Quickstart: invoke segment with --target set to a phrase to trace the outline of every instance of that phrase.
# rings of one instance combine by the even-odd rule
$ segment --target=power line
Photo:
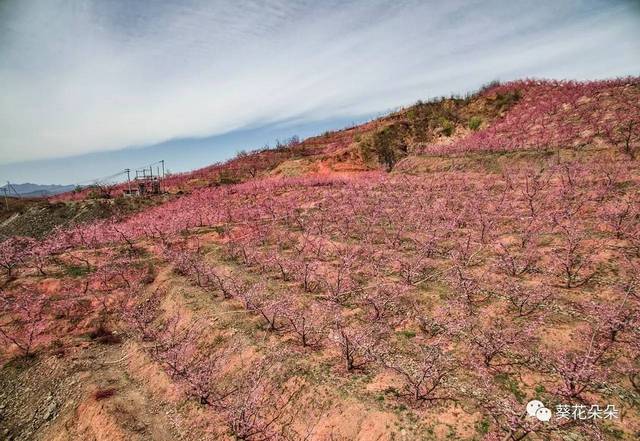
[[[2,189],[4,194],[5,208],[8,212],[9,208],[9,199],[8,197],[9,189],[13,190],[17,198],[21,199],[22,195],[19,194],[10,182],[11,181],[6,181],[7,183],[6,185],[2,187]]]
[[[138,167],[134,168],[134,170],[142,170],[149,169],[149,167],[154,165],[161,164],[161,163],[164,164],[164,160],[160,160]]]
[[[126,175],[126,180],[129,193],[131,193],[131,179],[130,174],[133,169],[128,168],[113,174],[97,178],[94,178],[74,183],[73,185],[77,187],[83,187],[93,185],[97,185],[106,183],[115,178]],[[136,180],[138,177],[138,171],[150,171],[150,178],[154,178],[152,166],[156,165],[156,174],[155,178],[159,180],[165,177],[165,160],[159,160],[133,170],[136,170]],[[13,186],[8,180],[6,186],[1,188],[4,193],[5,205],[8,210],[8,196],[9,190],[12,190],[18,198],[22,198],[22,196]],[[149,176],[143,175],[143,179],[149,177]]]
[[[159,160],[154,162],[134,168],[128,168],[124,170],[114,174],[98,178],[94,178],[83,181],[77,182],[73,185],[80,186],[83,184],[87,184],[103,182],[117,177],[123,175],[130,173],[132,171],[143,171],[150,170],[152,171],[151,167],[155,165],[161,165],[161,169],[158,167],[156,167],[158,170],[162,170],[162,175],[158,174],[158,177],[164,177],[165,173],[165,160]]]
[[[7,187],[6,185],[7,190],[8,188],[12,189],[15,194],[18,198],[21,198],[21,196],[16,190],[10,182],[11,181],[7,181]]]
[[[103,177],[90,179],[85,181],[81,181],[74,184],[74,185],[78,186],[82,186],[82,184],[97,184],[117,177],[126,174],[126,170],[124,170],[117,173]]]

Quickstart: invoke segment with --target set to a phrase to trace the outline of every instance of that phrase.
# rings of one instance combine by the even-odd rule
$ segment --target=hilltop
[[[493,83],[466,97],[444,97],[422,102],[361,125],[330,132],[301,141],[294,136],[272,148],[240,153],[236,158],[193,171],[174,175],[165,184],[170,192],[186,191],[203,186],[231,184],[266,176],[296,176],[308,173],[345,172],[380,169],[392,170],[399,161],[405,171],[414,158],[451,157],[476,153],[533,151],[541,153],[562,149],[614,145],[624,150],[625,133],[623,129],[631,123],[630,134],[633,139],[631,153],[637,143],[637,121],[640,78],[624,78],[613,80],[585,82],[567,81],[523,80],[503,84]],[[82,199],[92,194],[92,188],[79,192],[69,193],[55,200]],[[118,196],[124,186],[115,186],[109,195]]]
[[[577,82],[527,80],[490,85],[466,97],[446,97],[418,103],[367,123],[303,140],[294,137],[275,148],[241,154],[226,162],[166,178],[164,195],[125,199],[119,186],[63,194],[24,209],[3,222],[5,239],[0,242],[0,364],[0,436],[11,439],[210,440],[390,440],[394,439],[525,440],[636,440],[640,430],[640,78],[626,78],[607,81]],[[526,414],[527,401],[539,400],[554,414],[550,422]]]

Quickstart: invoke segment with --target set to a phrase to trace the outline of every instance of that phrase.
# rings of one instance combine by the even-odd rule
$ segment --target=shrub
[[[477,116],[474,116],[469,119],[468,126],[471,130],[475,130],[474,131],[479,129],[483,121],[481,117]]]
[[[509,91],[504,93],[499,93],[497,94],[494,102],[496,107],[499,111],[507,110],[521,98],[521,92],[518,90]]]
[[[443,117],[441,117],[439,121],[439,124],[441,128],[441,132],[443,135],[448,137],[452,135],[455,131],[455,127],[454,123],[447,119]]]
[[[370,163],[373,159],[373,144],[371,136],[367,136],[357,141],[357,146],[359,155],[361,159],[364,163]]]
[[[397,124],[382,128],[373,134],[362,139],[358,143],[358,152],[363,162],[367,163],[376,158],[379,164],[385,165],[387,171],[391,171],[398,160],[402,157],[406,155],[408,149],[404,138],[406,131],[403,126],[401,127]]]
[[[376,154],[379,162],[386,166],[387,171],[391,171],[398,160],[405,156],[409,150],[405,139],[408,134],[408,124],[400,122],[392,124],[377,131],[371,138],[371,147]]]
[[[242,181],[241,180],[241,179],[235,175],[232,171],[226,170],[221,170],[218,177],[218,183],[221,185],[227,185],[236,184]]]
[[[494,88],[496,88],[501,85],[500,81],[496,79],[497,80],[493,80],[488,83],[482,85],[478,91],[478,94],[483,94]]]

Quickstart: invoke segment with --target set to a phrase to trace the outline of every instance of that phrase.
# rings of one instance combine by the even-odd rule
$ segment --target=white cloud
[[[347,3],[340,1],[321,2],[311,1],[160,2],[35,0],[0,3],[0,162],[47,158],[161,142],[172,138],[213,135],[245,127],[274,123],[291,118],[306,120],[353,116],[381,111],[425,97],[467,90],[495,77],[505,79],[528,75],[585,78],[640,73],[640,12],[630,3],[584,1],[512,2],[442,2],[366,0]]]

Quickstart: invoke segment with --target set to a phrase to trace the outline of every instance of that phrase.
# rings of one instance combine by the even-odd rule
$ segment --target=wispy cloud
[[[507,79],[522,76],[573,78],[605,77],[640,73],[640,12],[634,2],[573,0],[563,1],[455,1],[445,2],[364,0],[355,2],[298,0],[213,2],[209,1],[113,1],[11,0],[0,3],[0,162],[47,158],[157,143],[173,138],[207,136],[294,119],[304,122],[374,113],[426,97],[471,89],[493,78]]]

